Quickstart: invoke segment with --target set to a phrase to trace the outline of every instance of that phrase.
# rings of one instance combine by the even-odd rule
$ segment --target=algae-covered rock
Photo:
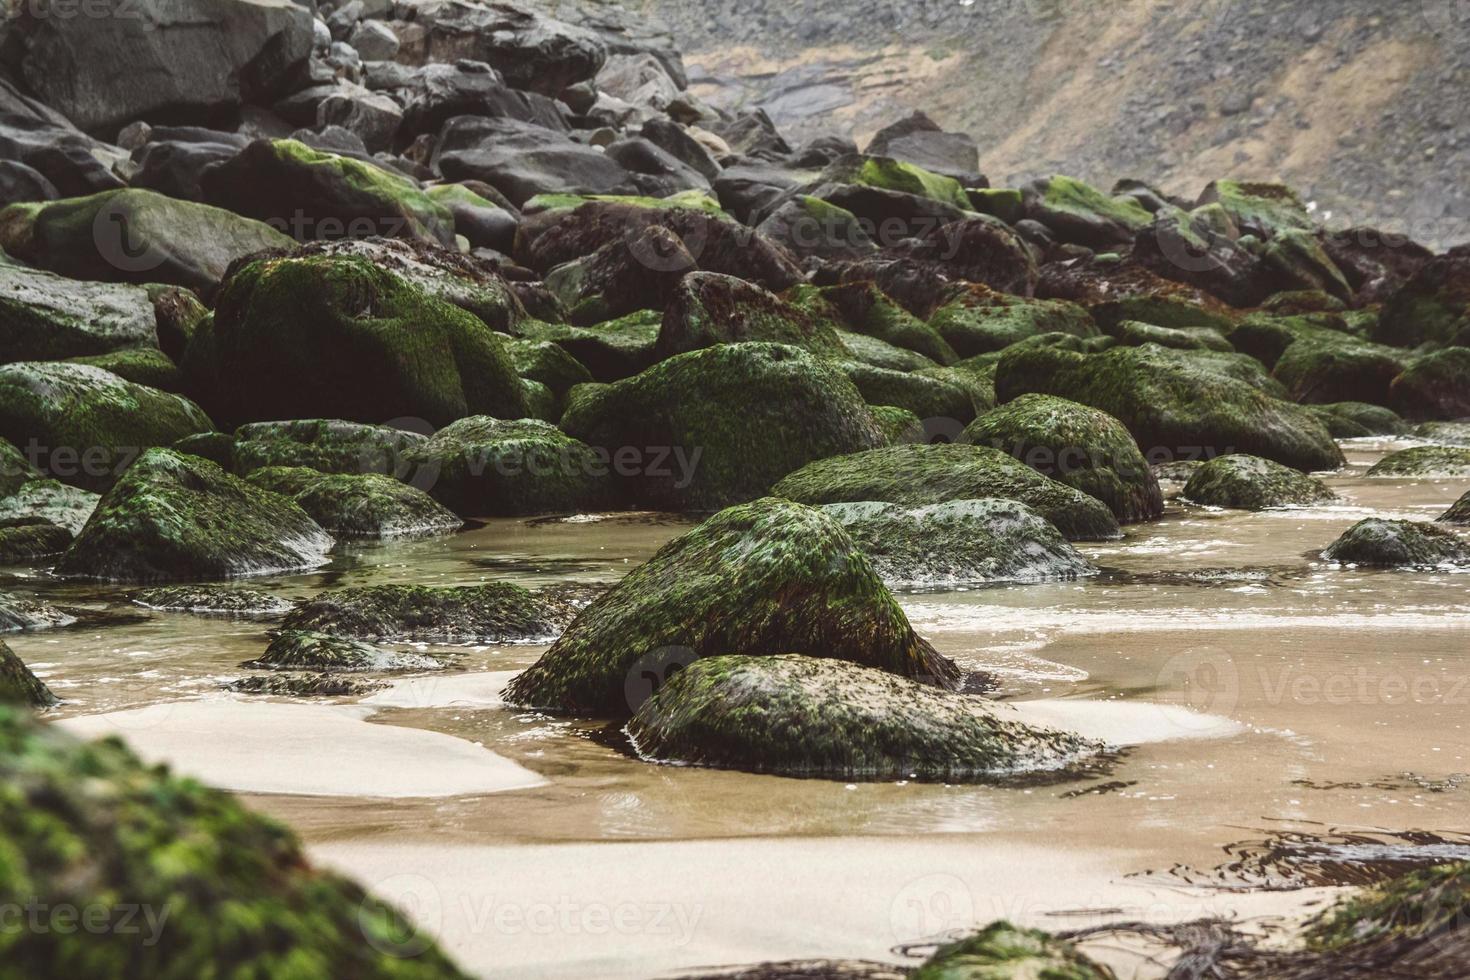
[[[1457,419],[1470,416],[1470,348],[1457,346],[1430,353],[1413,361],[1390,385],[1388,399],[1407,419]]]
[[[236,693],[280,697],[314,698],[333,697],[358,697],[382,690],[389,686],[386,681],[343,676],[332,673],[304,674],[276,673],[239,678],[224,685],[224,689]]]
[[[1131,243],[1137,233],[1152,223],[1153,216],[1132,198],[1112,197],[1081,181],[1066,176],[1054,176],[1037,180],[1023,188],[1023,203],[1027,217],[1043,224],[1064,241],[1099,249]]]
[[[731,654],[766,656],[800,650],[946,686],[955,683],[959,671],[912,630],[905,616],[857,545],[837,521],[819,510],[768,498],[726,509],[670,543],[582,611],[554,646],[506,689],[509,702],[565,713],[626,718],[648,694],[650,675],[656,683],[672,665],[685,666],[693,658]]]
[[[530,419],[507,421],[476,415],[453,423],[404,453],[403,460],[415,469],[415,479],[436,499],[459,514],[469,516],[517,515],[590,511],[604,508],[610,501],[610,478],[613,472],[613,458],[569,437],[547,422]]]
[[[4,711],[6,705],[13,706],[17,705],[36,708],[50,707],[59,701],[50,690],[4,642],[0,640],[0,712]]]
[[[55,362],[23,362],[0,366],[0,435],[29,452],[42,471],[65,483],[92,490],[102,490],[111,485],[123,468],[145,449],[171,444],[186,435],[210,431],[215,428],[203,411],[189,399],[129,382],[105,370],[90,366]]]
[[[1096,407],[1123,422],[1151,462],[1240,452],[1260,456],[1306,471],[1334,469],[1344,464],[1342,453],[1321,421],[1306,408],[1273,397],[1207,363],[1203,353],[1184,354],[1150,345],[1137,348],[1121,347],[1094,354],[1080,354],[1053,347],[1034,347],[1005,354],[996,370],[997,395],[1003,403],[1030,392],[1056,395]]]
[[[568,311],[567,321],[579,325],[591,325],[644,309],[664,309],[686,274],[697,268],[697,263],[676,234],[656,224],[629,238],[610,241],[591,254],[553,268],[545,274],[545,285]]]
[[[0,521],[38,519],[64,528],[74,535],[78,533],[92,515],[100,498],[97,494],[51,480],[37,479],[25,483],[12,494],[0,498]]]
[[[326,531],[340,537],[375,538],[445,534],[458,530],[464,523],[423,491],[382,474],[324,474],[306,467],[268,467],[253,471],[247,479],[255,485],[291,498]]]
[[[390,426],[350,422],[338,419],[299,419],[295,420],[250,423],[237,429],[229,446],[228,467],[241,476],[266,467],[308,467],[323,473],[382,473],[398,476],[412,476],[411,467],[403,460],[407,449],[424,443],[426,435]]]
[[[1039,930],[1020,928],[999,920],[972,937],[941,946],[930,959],[909,975],[909,980],[1114,980],[1113,971],[1091,960],[1069,943],[1055,938]]]
[[[835,322],[842,329],[916,353],[939,365],[951,365],[959,358],[956,352],[931,326],[905,309],[879,289],[874,282],[863,280],[821,288],[804,284],[787,291],[782,298],[792,305],[805,310],[815,317]]]
[[[880,669],[823,657],[789,654],[773,656],[722,655],[695,660],[671,677],[639,707],[626,729],[640,755],[646,759],[793,776],[866,781],[906,779],[952,783],[980,782],[1030,772],[1060,768],[1101,751],[1101,745],[1070,734],[1031,727],[1005,717],[1005,709],[978,697],[936,689]]]
[[[1370,477],[1384,477],[1430,479],[1452,479],[1470,477],[1470,447],[1440,446],[1421,446],[1390,453],[1369,469],[1366,475]]]
[[[180,581],[219,579],[306,569],[324,565],[334,540],[289,498],[256,487],[229,474],[212,462],[165,449],[151,449],[139,458],[107,493],[57,568],[59,575],[119,581]]]
[[[1163,496],[1151,469],[1128,430],[1118,420],[1097,409],[1049,395],[1027,394],[984,414],[968,427],[963,437],[973,444],[1001,449],[1041,473],[1106,503],[1120,523],[1127,524],[1156,519],[1163,513]]]
[[[1120,537],[1119,525],[1107,506],[1093,497],[1044,476],[1000,450],[975,445],[941,444],[937,445],[901,445],[819,460],[793,473],[772,488],[773,495],[806,504],[876,501],[915,506],[938,504],[951,501],[1000,497],[1024,502],[1059,529],[1070,540],[1102,540]]]
[[[1470,421],[1463,422],[1424,422],[1412,427],[1411,433],[1415,438],[1438,445],[1449,446],[1470,447]]]
[[[478,318],[415,287],[397,275],[357,257],[310,256],[253,261],[234,272],[221,292],[213,319],[200,326],[183,362],[192,389],[225,424],[287,419],[336,418],[372,424],[413,417],[440,426],[474,413],[516,418],[526,415],[525,393],[499,335]]]
[[[1241,231],[1264,240],[1290,230],[1313,231],[1316,225],[1301,199],[1294,190],[1284,184],[1256,181],[1216,180],[1205,189],[1198,202],[1201,206],[1215,204],[1224,210]]]
[[[334,672],[433,670],[444,666],[438,659],[420,653],[385,649],[357,639],[325,632],[284,628],[274,634],[265,652],[258,659],[241,664],[245,668],[276,670],[306,670]]]
[[[213,289],[233,261],[258,251],[289,246],[291,239],[266,224],[220,208],[178,199],[139,188],[108,190],[91,196],[39,203],[13,205],[0,213],[0,248],[22,260],[72,279],[137,283],[168,283],[200,290]]]
[[[938,366],[935,361],[915,352],[866,335],[839,329],[838,335],[847,359],[874,367],[893,371],[912,372],[925,368]]]
[[[1401,288],[1394,292],[1372,332],[1372,340],[1410,349],[1426,343],[1453,344],[1470,326],[1470,255],[1462,248],[1426,261]]]
[[[183,376],[176,363],[160,350],[141,348],[113,351],[101,354],[70,358],[68,362],[100,368],[121,377],[126,381],[167,392],[182,393],[184,386]]]
[[[1327,404],[1348,401],[1385,405],[1391,402],[1390,389],[1395,379],[1404,371],[1407,361],[1402,351],[1331,331],[1319,330],[1290,344],[1275,363],[1273,375],[1286,387],[1289,397],[1298,402]]]
[[[6,519],[0,517],[0,565],[19,564],[40,557],[62,553],[67,549],[74,537],[73,532],[42,518],[24,517]]]
[[[924,374],[886,369],[852,361],[841,363],[842,370],[870,405],[897,406],[911,411],[922,419],[952,419],[961,425],[971,422],[976,413],[975,400],[968,387],[945,378],[932,377]]]
[[[533,593],[511,583],[492,583],[488,585],[444,588],[394,585],[373,586],[325,592],[298,605],[284,620],[282,630],[318,632],[361,640],[455,644],[494,644],[546,642],[563,631],[572,619],[575,609],[562,599]]]
[[[1193,473],[1183,491],[1183,496],[1194,503],[1220,507],[1255,511],[1288,506],[1306,506],[1334,502],[1338,496],[1320,481],[1298,471],[1266,459],[1242,454],[1231,454],[1206,461]]]
[[[366,162],[317,150],[291,139],[262,139],[253,141],[231,159],[204,172],[200,182],[207,202],[267,223],[299,241],[370,236],[413,239],[454,247],[454,219],[448,208],[430,198],[413,181]]]
[[[1429,523],[1376,519],[1366,519],[1353,526],[1321,554],[1325,560],[1343,564],[1386,567],[1433,567],[1470,564],[1470,543],[1452,531]]]
[[[254,589],[203,585],[185,585],[147,589],[134,594],[131,600],[138,605],[152,610],[233,617],[266,617],[283,615],[292,608],[293,603],[275,594]]]
[[[20,360],[50,360],[104,353],[114,350],[151,347],[157,344],[156,315],[146,289],[135,285],[78,281],[0,259],[0,364]]]
[[[1113,330],[1113,335],[1125,346],[1141,346],[1146,343],[1153,343],[1163,347],[1181,350],[1208,350],[1230,352],[1234,350],[1230,342],[1214,329],[1205,327],[1167,328],[1130,320],[1123,320]]]
[[[872,406],[871,411],[885,437],[885,445],[928,442],[928,438],[923,421],[911,411],[895,406]]]
[[[843,525],[889,587],[925,588],[995,581],[1032,581],[1070,579],[1096,573],[1097,569],[1069,544],[1055,527],[1022,502],[1000,498],[961,500],[921,507],[875,502],[829,504],[821,508]]]
[[[1409,433],[1411,426],[1391,409],[1359,402],[1339,402],[1330,404],[1312,406],[1312,410],[1325,422],[1335,438],[1350,438],[1377,435],[1404,435]]]
[[[1463,496],[1443,515],[1439,518],[1439,522],[1460,525],[1470,525],[1470,492]]]
[[[652,366],[657,359],[655,351],[661,329],[662,315],[661,311],[641,311],[618,319],[586,328],[538,322],[523,324],[519,331],[524,340],[551,342],[581,363],[596,382],[609,383],[633,376]]]
[[[76,621],[75,617],[54,606],[40,600],[25,598],[6,592],[0,592],[0,632],[24,632],[51,629],[71,625]]]
[[[637,455],[615,481],[624,500],[642,506],[678,510],[710,509],[759,497],[777,480],[813,460],[883,446],[884,437],[858,391],[836,366],[790,346],[762,343],[720,345],[668,359],[637,376],[609,385],[573,389],[560,427],[576,439],[615,455],[621,448]]]
[[[778,343],[801,348],[818,355],[840,356],[843,349],[831,324],[816,318],[761,288],[733,277],[703,272],[691,272],[678,283],[664,313],[656,353],[659,360],[720,344],[759,341]]]
[[[0,894],[29,896],[50,908],[105,909],[108,928],[76,929],[22,929],[7,933],[4,948],[6,969],[26,976],[149,976],[169,980],[218,975],[283,976],[298,970],[314,976],[349,975],[367,980],[460,980],[464,976],[400,914],[347,880],[313,866],[286,827],[245,809],[229,795],[140,762],[115,738],[83,744],[53,726],[38,725],[24,708],[0,708],[0,838],[6,842],[6,860],[0,866]]]
[[[1042,334],[1063,333],[1083,338],[1099,336],[1098,328],[1086,310],[1076,304],[1063,300],[1030,300],[972,287],[938,308],[929,320],[929,325],[963,358],[1001,350]]]
[[[553,341],[521,338],[508,341],[507,346],[514,368],[522,378],[537,381],[547,386],[557,398],[563,397],[569,389],[578,384],[589,383],[595,380],[589,370],[562,347]]]

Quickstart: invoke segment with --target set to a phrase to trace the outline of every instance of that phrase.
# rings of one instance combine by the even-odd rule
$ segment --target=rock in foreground
[[[1353,526],[1321,554],[1325,560],[1346,564],[1386,567],[1433,567],[1470,564],[1470,544],[1453,532],[1433,524],[1379,519],[1366,519]]]
[[[831,659],[799,655],[735,656],[698,659],[670,678],[639,709],[626,730],[642,756],[648,759],[785,775],[850,780],[922,779],[927,781],[976,782],[1060,767],[1102,750],[1100,745],[1070,734],[1039,729],[1003,719],[1003,710],[979,697],[934,689],[887,672]]]
[[[289,498],[252,486],[209,461],[170,450],[154,449],[142,455],[106,495],[56,570],[63,576],[133,582],[211,580],[307,569],[325,564],[334,540]]]
[[[57,699],[42,681],[37,678],[20,658],[4,642],[0,640],[0,711],[4,711],[3,705],[7,704],[34,707],[48,707],[57,703]]]
[[[958,679],[958,669],[916,634],[867,559],[838,522],[820,511],[782,500],[767,498],[725,510],[673,541],[584,610],[567,631],[539,661],[512,682],[505,696],[513,703],[560,712],[617,718],[629,716],[670,669],[698,657],[729,654],[774,655],[798,650],[946,685]]]

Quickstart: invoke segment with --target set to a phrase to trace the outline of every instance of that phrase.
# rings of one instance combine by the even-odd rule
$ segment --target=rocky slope
[[[666,20],[685,49],[697,92],[718,106],[764,108],[781,127],[799,136],[833,128],[864,142],[876,130],[918,106],[946,127],[971,134],[980,146],[982,170],[1001,184],[1060,170],[1107,186],[1118,178],[1144,176],[1190,198],[1214,177],[1285,180],[1344,223],[1386,225],[1444,247],[1470,239],[1470,103],[1461,96],[1470,82],[1470,7],[1461,0],[1415,0],[1389,5],[1364,0],[1205,0],[1198,2],[1063,3],[1058,0],[816,0],[795,4],[766,0],[648,0],[640,6]]]

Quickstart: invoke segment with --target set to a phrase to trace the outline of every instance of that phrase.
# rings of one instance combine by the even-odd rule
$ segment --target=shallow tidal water
[[[1440,833],[1445,854],[1470,853],[1453,835],[1470,826],[1470,672],[1470,573],[1359,570],[1325,565],[1314,554],[1366,515],[1433,520],[1470,487],[1465,481],[1368,480],[1361,474],[1397,442],[1347,442],[1350,466],[1326,480],[1345,499],[1333,507],[1248,514],[1172,506],[1162,522],[1127,529],[1125,540],[1080,547],[1105,573],[1080,581],[899,594],[915,628],[967,668],[989,671],[1021,716],[1103,735],[1122,748],[1105,765],[1065,782],[995,787],[836,783],[643,764],[592,726],[504,708],[499,687],[545,647],[426,648],[453,655],[449,671],[405,677],[369,698],[296,702],[228,694],[219,688],[263,650],[271,623],[153,612],[126,603],[127,589],[60,584],[38,569],[10,569],[0,588],[95,611],[99,618],[62,630],[5,637],[65,702],[55,716],[86,734],[119,733],[146,755],[236,790],[301,833],[312,856],[396,900],[469,971],[489,977],[654,977],[709,966],[817,956],[905,961],[896,948],[1002,917],[1059,931],[1113,919],[1181,920],[1214,913],[1266,923],[1300,917],[1332,897],[1317,878],[1214,872],[1233,858],[1226,846],[1279,833],[1356,834],[1357,854],[1401,847],[1391,835],[1413,830]],[[529,586],[613,583],[690,523],[654,514],[562,521],[492,521],[452,538],[355,547],[322,572],[247,583],[294,599],[337,587],[394,582],[452,586],[502,578]],[[1126,976],[1159,976],[1162,967],[1131,949],[1105,946],[1095,951]]]

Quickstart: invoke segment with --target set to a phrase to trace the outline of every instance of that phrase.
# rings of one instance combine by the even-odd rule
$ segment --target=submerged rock
[[[236,693],[283,697],[317,698],[322,697],[355,697],[370,694],[384,689],[390,685],[383,681],[341,676],[330,673],[314,674],[281,674],[257,675],[238,679],[224,685],[225,689]]]
[[[1121,524],[1136,523],[1155,519],[1163,513],[1163,497],[1155,476],[1129,431],[1116,419],[1102,411],[1061,398],[1038,394],[1026,394],[981,416],[964,431],[967,442],[1000,449],[1055,480],[1079,490],[1107,504]]]
[[[26,709],[0,707],[0,826],[5,826],[10,855],[0,872],[0,894],[33,896],[51,908],[104,909],[110,916],[107,930],[25,929],[7,937],[6,968],[28,976],[49,976],[59,967],[81,975],[198,977],[219,974],[281,976],[300,969],[313,976],[349,975],[367,980],[463,980],[464,976],[401,915],[344,878],[312,866],[288,829],[243,807],[229,795],[139,761],[117,738],[83,744],[56,727],[36,723]],[[151,908],[152,920],[133,911]]]
[[[1439,518],[1439,522],[1460,525],[1470,525],[1470,492],[1463,496],[1443,515]]]
[[[1240,369],[1233,355],[1176,352],[1150,345],[1138,348],[1120,347],[1094,354],[1080,354],[1053,347],[1033,347],[1005,355],[996,372],[997,394],[1003,403],[1031,391],[1056,395],[1096,407],[1123,422],[1151,462],[1213,454],[1249,453],[1307,471],[1336,469],[1344,464],[1342,453],[1321,421],[1306,407],[1275,398],[1231,374]],[[1213,362],[1211,358],[1232,358],[1228,364]]]
[[[1024,502],[1061,531],[1070,540],[1112,540],[1122,535],[1109,508],[1093,497],[1044,476],[998,449],[970,445],[943,444],[939,445],[901,445],[815,461],[776,484],[771,494],[806,504],[876,501],[915,506],[938,504],[951,501],[1001,497]]]
[[[218,579],[283,572],[317,567],[326,563],[334,540],[289,498],[256,487],[229,474],[210,461],[164,449],[151,449],[136,461],[106,495],[57,568],[58,575],[116,581],[181,581]]]
[[[0,632],[19,632],[48,629],[70,625],[76,621],[74,617],[47,603],[37,600],[27,599],[5,592],[0,592]]]
[[[144,590],[133,595],[131,601],[143,607],[160,611],[193,613],[207,615],[250,617],[266,617],[283,615],[291,610],[294,603],[275,594],[258,590],[204,585],[164,587]]]
[[[1095,963],[1070,944],[1036,929],[1022,929],[999,920],[972,937],[941,946],[930,959],[909,975],[908,980],[1088,980],[1114,980],[1112,971]]]
[[[1470,447],[1442,446],[1420,446],[1395,452],[1386,456],[1368,470],[1366,476],[1429,479],[1451,479],[1470,477]]]
[[[1012,499],[990,498],[958,501],[913,508],[878,502],[829,504],[821,508],[840,522],[889,587],[930,587],[996,581],[1033,581],[1076,578],[1098,572],[1052,525],[1026,505]]]
[[[0,366],[0,436],[32,452],[41,471],[63,482],[91,490],[105,490],[140,452],[151,447],[168,445],[185,436],[214,429],[205,413],[188,399],[129,382],[107,371],[85,365],[51,362],[23,362]]]
[[[463,522],[423,491],[382,474],[324,474],[306,467],[268,467],[253,471],[247,479],[255,485],[291,498],[327,532],[342,537],[377,538],[430,535],[451,533],[463,526]]]
[[[274,635],[264,654],[259,658],[241,665],[247,669],[306,670],[337,672],[426,670],[442,668],[443,664],[438,659],[418,653],[389,650],[354,638],[318,631],[284,628]]]
[[[661,681],[666,671],[698,657],[728,654],[771,655],[802,650],[944,685],[955,682],[959,671],[912,630],[905,616],[864,555],[841,525],[826,513],[786,501],[767,498],[725,510],[670,543],[581,612],[563,636],[537,663],[513,680],[506,693],[510,702],[557,712],[617,718],[629,716],[647,694],[649,676]]]
[[[56,704],[58,700],[45,684],[36,677],[27,666],[4,642],[0,640],[0,705],[19,705],[38,708],[49,707]]]
[[[793,347],[767,343],[744,343],[717,346],[669,358],[635,377],[606,386],[583,386],[573,389],[560,427],[568,434],[610,454],[629,453],[615,484],[625,501],[639,506],[673,510],[710,509],[752,499],[766,492],[771,484],[812,460],[882,446],[885,437],[858,391],[836,366]]]
[[[1235,454],[1215,458],[1204,463],[1191,476],[1183,491],[1183,496],[1192,502],[1212,506],[1254,511],[1290,506],[1307,506],[1337,501],[1337,495],[1319,480],[1270,460],[1242,454]]]
[[[547,642],[568,627],[576,610],[564,600],[531,592],[510,583],[492,583],[487,585],[443,588],[399,585],[372,586],[325,592],[298,605],[283,622],[283,630],[321,632],[336,636],[392,642],[415,642],[453,644],[495,644]]]
[[[1345,564],[1392,567],[1432,567],[1470,564],[1470,544],[1452,531],[1429,523],[1375,519],[1367,519],[1353,526],[1321,554],[1325,560]]]
[[[773,656],[726,655],[696,659],[671,677],[639,707],[626,729],[640,755],[646,759],[793,776],[866,781],[909,779],[953,783],[980,782],[1028,772],[1057,769],[1101,751],[1102,745],[1067,733],[1034,728],[1004,717],[1004,708],[975,696],[936,689],[882,670],[824,657],[789,654]]]
[[[601,509],[610,501],[611,460],[548,423],[537,420],[504,421],[483,415],[458,420],[403,453],[404,462],[415,469],[415,482],[426,487],[433,498],[459,514],[474,517],[578,512]]]
[[[340,419],[371,424],[412,417],[440,426],[474,413],[517,419],[526,415],[525,393],[499,335],[478,318],[418,288],[406,280],[359,257],[311,256],[253,261],[231,275],[219,297],[214,317],[200,326],[183,362],[192,390],[227,424],[284,419]]]

